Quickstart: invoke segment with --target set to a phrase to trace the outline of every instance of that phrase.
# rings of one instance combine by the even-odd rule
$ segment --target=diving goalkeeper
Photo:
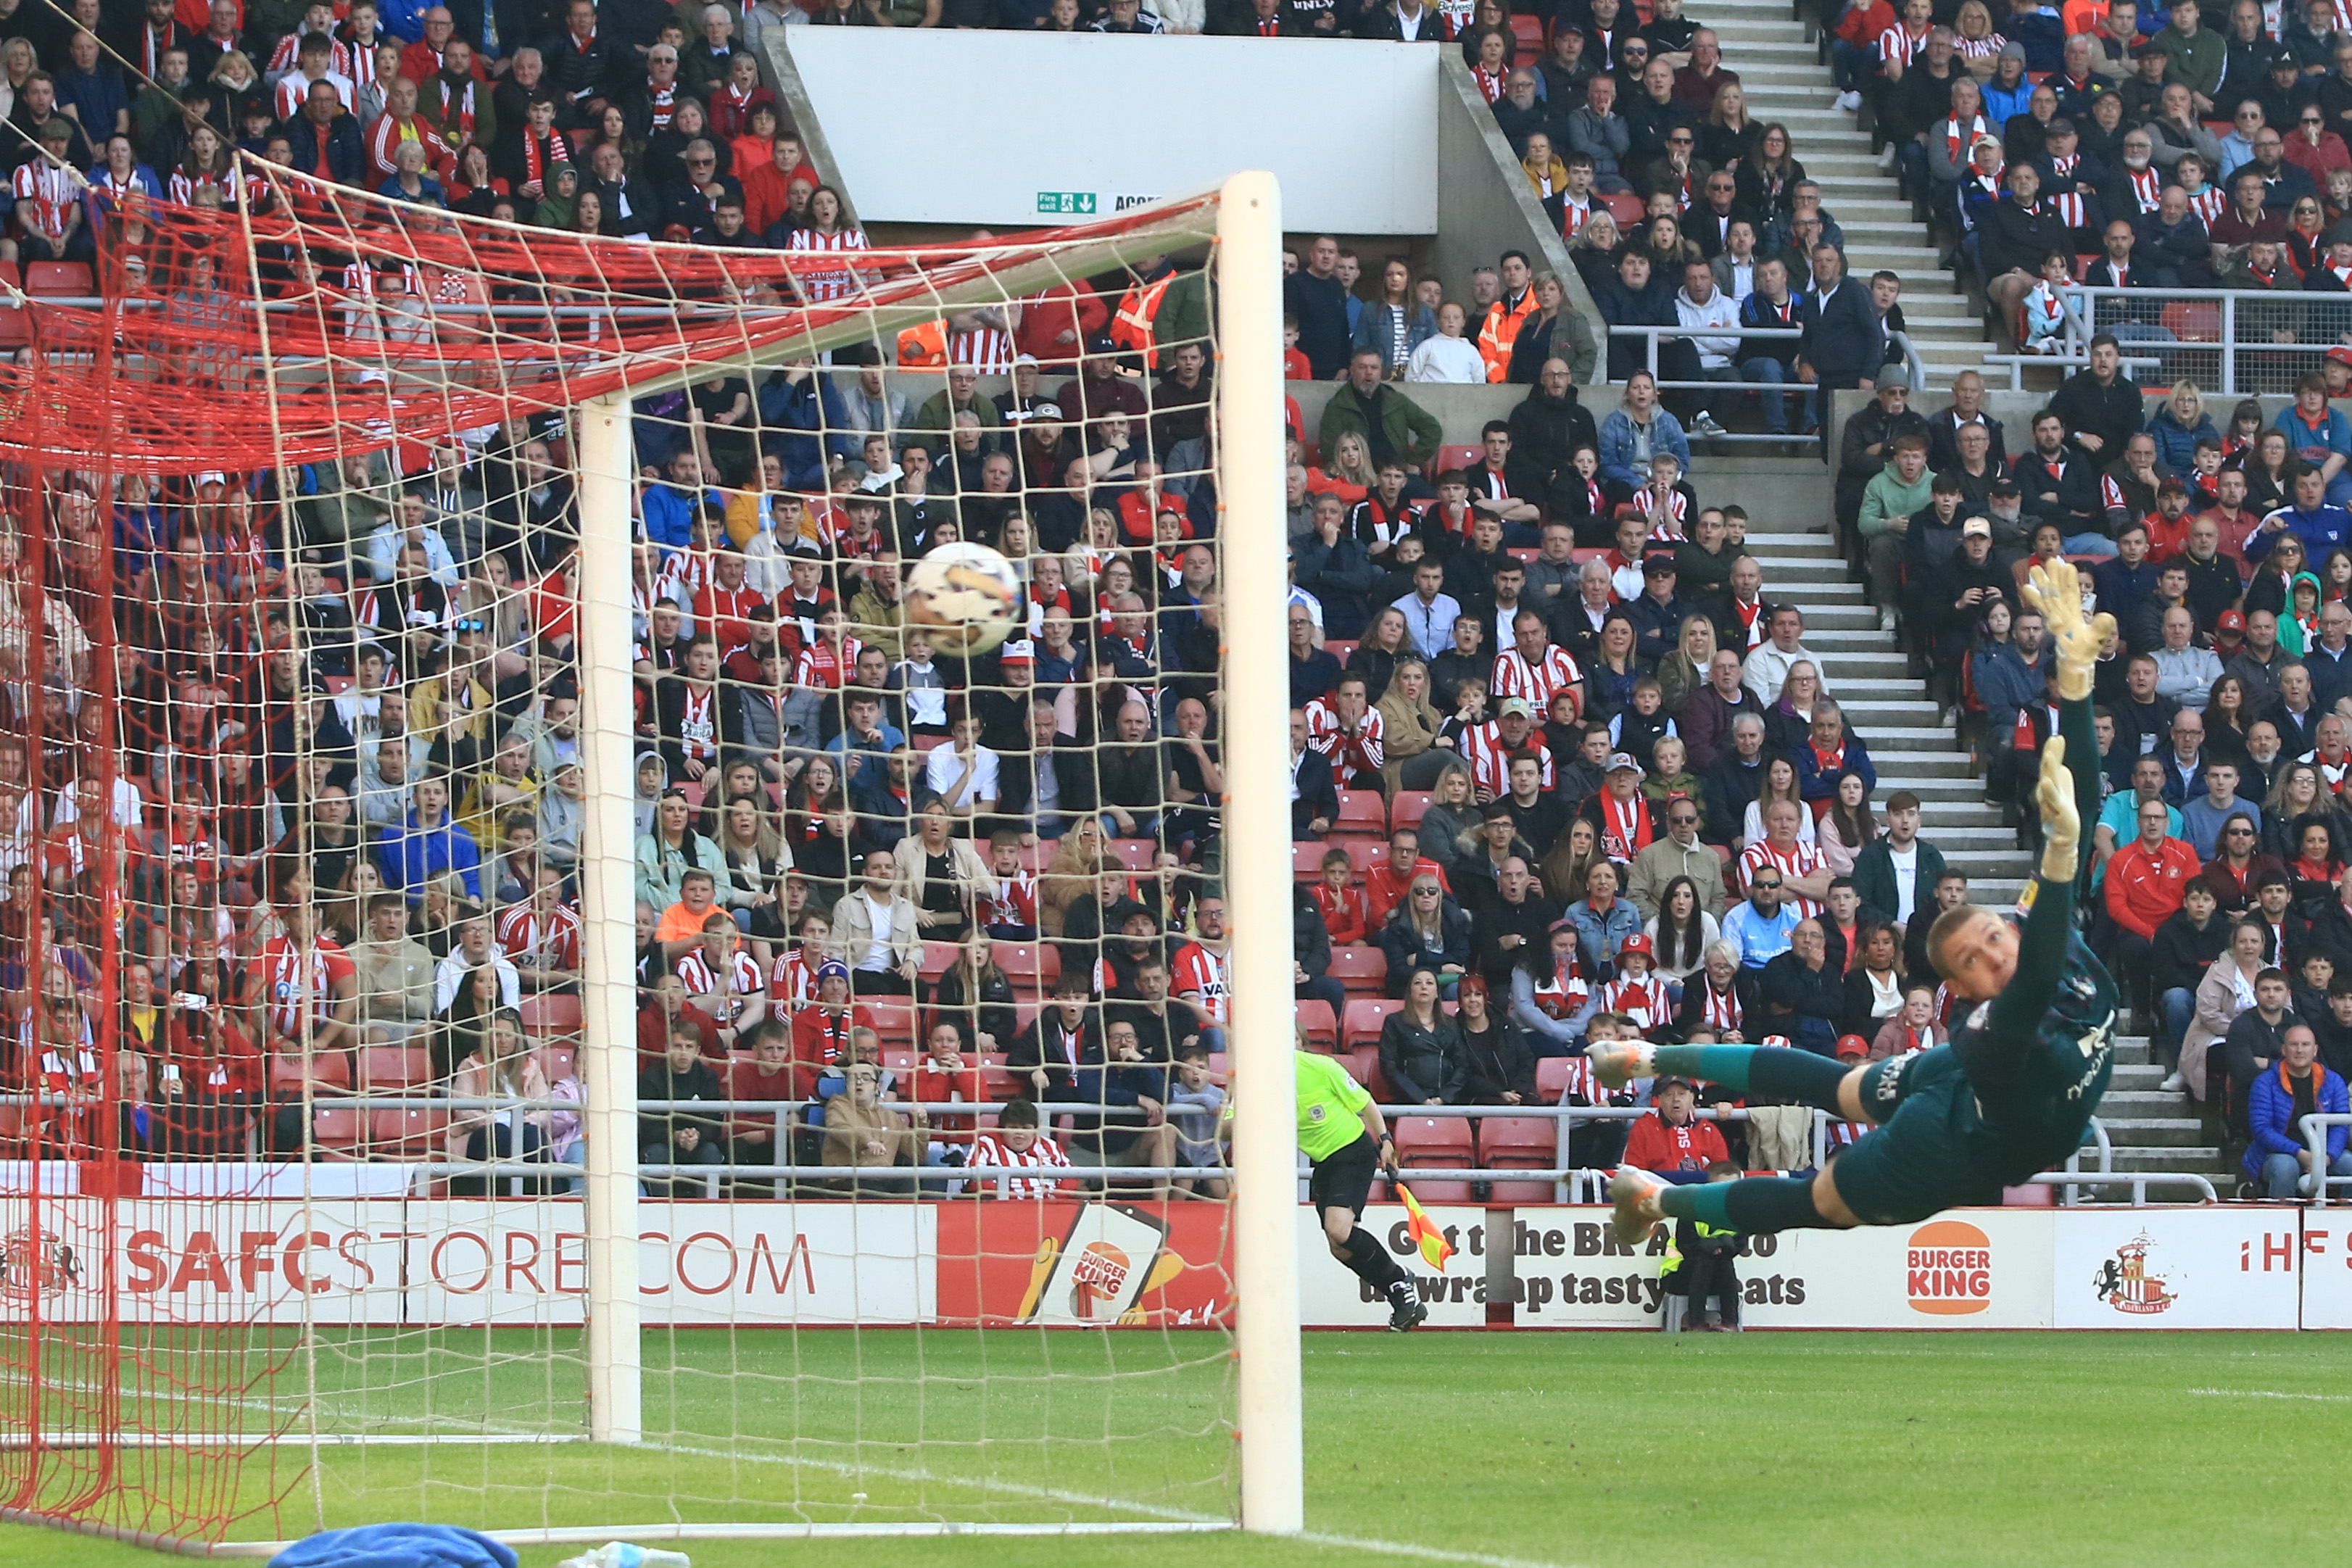
[[[1645,1171],[1620,1166],[1612,1182],[1616,1232],[1630,1244],[1671,1218],[1748,1232],[1911,1223],[1954,1206],[1999,1204],[2002,1190],[2074,1154],[2110,1079],[2116,994],[2111,977],[2072,928],[2081,824],[2099,805],[2094,767],[2071,774],[2065,758],[2096,758],[2090,700],[2095,661],[2113,618],[2084,616],[2074,566],[2062,559],[2034,566],[2024,594],[2043,614],[2058,663],[2062,731],[2042,748],[2037,793],[2046,840],[2021,925],[1990,909],[1964,904],[1936,917],[1927,950],[1955,997],[1970,1005],[1946,1047],[1849,1069],[1803,1050],[1727,1045],[1659,1046],[1630,1041],[1592,1048],[1595,1074],[1608,1087],[1662,1072],[1707,1080],[1729,1089],[1814,1104],[1874,1128],[1811,1178],[1755,1177],[1712,1185],[1668,1186]]]

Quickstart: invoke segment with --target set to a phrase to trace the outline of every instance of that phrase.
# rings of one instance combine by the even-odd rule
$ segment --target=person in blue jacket
[[[2352,1114],[2352,1099],[2342,1078],[2318,1062],[2315,1035],[2308,1024],[2290,1024],[2282,1040],[2280,1059],[2255,1079],[2248,1101],[2252,1140],[2242,1162],[2263,1195],[2277,1202],[2312,1195],[2304,1188],[2315,1159],[2300,1123],[2306,1114]],[[2326,1175],[2352,1177],[2352,1155],[2347,1153],[2347,1134],[2352,1129],[2337,1124],[2326,1128]]]
[[[2281,410],[2272,423],[2288,435],[2293,455],[2307,468],[2318,470],[2324,479],[2326,502],[2335,507],[2352,507],[2352,420],[2331,407],[2326,378],[2313,371],[2297,379],[2294,403]],[[2325,552],[2315,552],[2313,559],[2325,559]]]
[[[449,813],[449,783],[442,777],[419,779],[412,789],[412,810],[399,829],[385,828],[376,841],[376,858],[387,887],[404,892],[412,904],[421,901],[425,883],[445,871],[459,873],[469,898],[482,898],[478,845],[467,831],[456,825]]]
[[[2307,559],[2325,560],[2330,552],[2352,543],[2352,512],[2327,500],[2327,481],[2322,470],[2308,466],[2294,476],[2293,505],[2277,508],[2264,517],[2243,545],[2243,554],[2250,562],[2266,559],[2278,536],[2290,530],[2302,540]]]

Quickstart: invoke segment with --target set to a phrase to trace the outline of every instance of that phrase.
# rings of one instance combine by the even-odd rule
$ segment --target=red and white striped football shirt
[[[495,933],[500,950],[520,967],[578,970],[581,966],[579,947],[580,925],[576,913],[567,905],[558,904],[551,914],[543,916],[530,904],[513,907],[499,918]]]
[[[1653,974],[1639,979],[1622,976],[1603,985],[1600,996],[1601,1008],[1605,1011],[1625,1015],[1644,1030],[1663,1026],[1672,1020],[1673,1009],[1665,982]]]
[[[1358,729],[1352,734],[1344,733],[1334,705],[1318,697],[1309,702],[1304,711],[1308,728],[1308,743],[1329,761],[1339,788],[1375,787],[1384,760],[1384,722],[1377,709],[1367,709]]]
[[[790,263],[787,273],[803,296],[812,302],[840,298],[856,291],[860,284],[854,264],[845,260]],[[812,228],[795,229],[788,237],[786,250],[815,256],[835,256],[868,249],[868,243],[862,230],[851,228],[826,235]]]
[[[1200,1009],[1211,1022],[1226,1022],[1229,996],[1226,959],[1196,942],[1188,942],[1177,952],[1171,965],[1171,991],[1184,998],[1198,994]]]
[[[1548,716],[1551,698],[1563,688],[1575,694],[1580,716],[1582,705],[1580,667],[1566,650],[1554,644],[1547,648],[1538,664],[1531,665],[1515,646],[1497,655],[1490,675],[1490,689],[1498,699],[1519,697],[1528,701],[1538,718]]]
[[[1510,757],[1519,751],[1532,752],[1540,759],[1540,785],[1548,790],[1556,785],[1554,761],[1540,731],[1530,728],[1517,747],[1510,747],[1501,736],[1499,721],[1491,720],[1465,729],[1460,737],[1461,756],[1471,772],[1475,789],[1498,797],[1509,792],[1508,766]]]
[[[1768,865],[1780,870],[1785,882],[1815,874],[1822,864],[1818,846],[1800,841],[1785,852],[1777,850],[1766,840],[1748,845],[1740,857],[1740,882],[1744,884]],[[1822,906],[1816,901],[1784,891],[1781,901],[1783,907],[1794,906],[1801,918],[1811,918],[1820,914]]]
[[[983,1133],[975,1140],[971,1164],[981,1166],[1009,1166],[1045,1170],[1067,1169],[1071,1164],[1056,1141],[1041,1132],[1027,1150],[1014,1151],[1005,1145],[995,1132]],[[978,1179],[982,1186],[992,1187],[996,1197],[1003,1198],[1049,1198],[1064,1185],[1057,1177],[1001,1176]]]
[[[692,997],[718,993],[713,1018],[722,1026],[729,1026],[742,1013],[746,998],[761,997],[766,989],[756,961],[747,951],[739,949],[730,956],[726,984],[722,988],[699,946],[679,957],[674,968]]]

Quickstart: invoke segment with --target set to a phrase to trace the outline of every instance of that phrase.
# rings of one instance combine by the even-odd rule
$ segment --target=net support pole
[[[597,1442],[635,1443],[642,1437],[635,1072],[633,717],[631,591],[632,441],[627,394],[615,393],[593,400],[580,409],[577,443],[579,541],[576,624],[587,791],[581,860],[583,1114],[590,1435]]]
[[[1225,646],[1223,883],[1233,929],[1231,1025],[1235,1118],[1233,1150],[1242,1516],[1245,1530],[1294,1534],[1304,1529],[1301,1376],[1298,1321],[1290,835],[1286,620],[1279,188],[1270,172],[1235,174],[1222,188],[1216,266],[1223,628]]]

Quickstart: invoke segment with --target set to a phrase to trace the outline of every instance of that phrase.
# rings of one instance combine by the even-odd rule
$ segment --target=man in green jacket
[[[1340,436],[1351,431],[1364,436],[1374,467],[1393,455],[1417,473],[1434,457],[1443,438],[1438,420],[1385,382],[1382,357],[1376,349],[1355,353],[1349,363],[1348,381],[1334,392],[1323,413],[1318,441],[1328,455]]]
[[[2210,117],[2215,111],[2214,93],[2220,89],[2228,47],[2221,35],[2203,29],[2200,6],[2192,0],[2179,0],[2170,6],[2170,25],[2155,35],[2154,40],[2164,51],[2168,58],[2165,80],[2189,87],[2198,115]]]
[[[1866,485],[1857,517],[1857,530],[1865,542],[1874,600],[1881,607],[1883,626],[1891,631],[1891,612],[1899,596],[1901,573],[1910,515],[1929,506],[1934,483],[1927,472],[1927,437],[1912,432],[1897,437],[1891,446],[1889,462]]]
[[[1934,908],[1934,890],[1946,871],[1946,862],[1935,845],[1918,836],[1922,805],[1915,794],[1904,789],[1889,797],[1886,806],[1886,831],[1856,853],[1852,878],[1866,918],[1906,923],[1929,917]],[[1908,907],[1903,896],[1905,873],[1910,882]]]

